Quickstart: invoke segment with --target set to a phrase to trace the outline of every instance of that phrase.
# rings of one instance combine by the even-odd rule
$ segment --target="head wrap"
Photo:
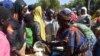
[[[96,12],[96,16],[99,17],[100,17],[100,10],[99,8]]]
[[[83,7],[80,9],[85,11],[85,14],[87,14],[87,8],[85,7]]]
[[[59,12],[66,15],[68,15],[70,14],[71,16],[72,11],[68,8],[64,8],[66,9],[63,9]]]
[[[34,11],[34,21],[38,22],[40,26],[40,31],[41,29],[40,33],[40,37],[41,35],[42,40],[46,41],[46,37],[45,28],[45,24],[42,18],[42,10],[41,6],[37,6]]]
[[[70,20],[72,19],[67,18],[67,16],[71,16],[72,12],[69,8],[64,8],[66,9],[63,9],[59,12],[57,16],[58,18],[59,19]]]

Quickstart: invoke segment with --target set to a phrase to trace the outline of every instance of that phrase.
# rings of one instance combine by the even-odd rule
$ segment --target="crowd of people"
[[[85,7],[81,7],[78,11],[77,13],[77,10],[72,10],[68,8],[67,7],[58,11],[53,11],[55,10],[49,9],[49,8],[43,11],[42,9],[43,9],[40,5],[36,5],[32,4],[27,6],[25,2],[22,0],[16,0],[14,3],[10,1],[6,1],[1,3],[0,6],[0,49],[0,56],[24,56],[28,53],[33,53],[33,54],[42,50],[41,48],[44,48],[45,50],[43,54],[45,53],[48,56],[100,56],[100,9],[97,10],[93,17],[87,13],[87,8]],[[57,51],[52,50],[53,47],[51,46],[57,45],[60,44],[64,47],[63,51],[59,52],[56,50]],[[54,41],[59,41],[58,43],[52,44],[50,44]],[[35,55],[37,55],[40,56],[39,53]],[[40,55],[42,56],[44,56],[44,55]],[[41,44],[36,44],[39,43]],[[28,10],[28,14],[27,12]],[[39,41],[41,42],[38,42]]]

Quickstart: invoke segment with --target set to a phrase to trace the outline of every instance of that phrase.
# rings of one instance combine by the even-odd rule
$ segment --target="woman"
[[[0,6],[0,49],[1,47],[0,52],[0,56],[10,56],[10,45],[7,39],[7,35],[6,37],[7,31],[6,31],[8,28],[7,24],[8,20],[9,16],[10,16],[9,10],[5,8]]]
[[[100,56],[100,10],[97,10],[96,13],[96,23],[94,28],[93,26],[94,32],[97,38],[97,42],[94,48],[94,56]]]
[[[46,35],[45,30],[45,26],[44,22],[42,18],[42,10],[41,6],[37,6],[34,11],[34,17],[33,22],[34,20],[33,24],[32,29],[34,35],[33,36],[36,42],[37,41],[46,41]]]
[[[86,7],[82,7],[81,10],[81,15],[77,18],[79,18],[79,23],[85,24],[86,25],[91,28],[92,22],[91,21],[91,17],[87,12],[87,8]]]
[[[16,2],[15,2],[11,12],[12,12],[12,16],[11,14],[12,17],[9,21],[8,25],[9,23],[7,32],[9,41],[11,45],[11,56],[17,55],[24,56],[25,56],[25,45],[26,47],[25,38],[25,28],[23,20],[23,18],[25,14],[25,7],[26,3],[22,0],[16,0]]]
[[[45,42],[46,40],[45,25],[45,24],[42,18],[42,10],[41,6],[37,6],[34,10],[34,11],[33,15],[34,13],[33,24],[32,29],[34,41],[33,46],[35,42],[37,43],[37,41],[41,41]],[[40,50],[39,48],[38,50]],[[35,49],[36,49],[37,48],[35,48]],[[37,53],[37,52],[36,51],[36,53]],[[33,47],[33,48],[34,48],[34,47]]]
[[[96,12],[96,26],[100,26],[100,10],[99,8]]]
[[[57,20],[58,18],[58,22],[60,26],[60,27],[57,34],[57,39],[60,41],[65,41],[66,43],[65,45],[64,43],[64,48],[65,48],[64,52],[64,56],[92,56],[91,52],[89,51],[86,43],[86,38],[85,40],[84,36],[80,30],[72,25],[71,22],[72,18],[71,20],[71,15],[72,11],[70,9],[66,8],[62,10],[58,13],[57,18],[58,16]]]

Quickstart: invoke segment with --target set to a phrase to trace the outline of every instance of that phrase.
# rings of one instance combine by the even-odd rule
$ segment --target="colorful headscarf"
[[[72,12],[69,8],[64,8],[66,9],[62,9],[58,14],[58,16],[57,14],[58,19],[71,20],[70,18],[67,18],[67,16],[71,16]]]

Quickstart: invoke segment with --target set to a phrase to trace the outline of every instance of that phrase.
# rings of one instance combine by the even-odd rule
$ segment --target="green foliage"
[[[54,9],[56,11],[58,11],[60,8],[60,4],[59,0],[50,0],[50,4],[49,8]]]
[[[38,4],[41,5],[44,10],[50,8],[51,9],[55,9],[53,10],[58,11],[60,8],[60,4],[59,0],[38,0]]]
[[[61,4],[61,9],[68,7],[68,5],[66,4],[62,5]]]
[[[38,4],[37,2],[36,5],[41,5],[44,10],[49,8],[50,9],[54,9],[52,10],[58,11],[60,9],[67,8],[65,7],[72,8],[78,6],[84,6],[88,7],[88,1],[90,0],[70,0],[72,1],[68,4],[60,5],[60,4],[59,0],[38,0]],[[91,6],[91,10],[96,11],[99,7],[100,9],[99,3],[100,5],[100,0],[91,0],[90,4]]]
[[[72,0],[71,3],[70,2],[67,6],[70,8],[72,8],[78,6],[86,6],[88,9],[88,7],[89,3],[88,5],[89,1],[92,1],[90,2],[90,6],[89,9],[90,8],[89,12],[93,14],[94,14],[95,11],[100,8],[100,0]]]
[[[100,7],[100,0],[96,0],[95,5],[96,9],[99,9]]]
[[[42,7],[43,9],[47,9],[50,5],[50,1],[48,0],[39,0],[39,2],[38,2]]]
[[[86,3],[85,0],[72,0],[70,4],[71,4],[71,8],[78,6],[85,6]],[[87,0],[87,1],[88,1],[89,0]]]

